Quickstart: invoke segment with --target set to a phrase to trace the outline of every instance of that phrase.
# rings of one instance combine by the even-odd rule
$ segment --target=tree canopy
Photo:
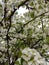
[[[49,65],[49,0],[0,0],[0,65]],[[18,12],[20,8],[24,8],[26,11],[26,13],[23,9],[22,12],[24,11],[24,12],[23,14],[19,14],[19,12]]]

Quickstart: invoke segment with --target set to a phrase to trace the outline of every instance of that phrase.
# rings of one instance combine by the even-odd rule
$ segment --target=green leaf
[[[40,4],[38,8],[40,9],[44,9],[43,8]]]
[[[21,65],[23,65],[23,61],[25,61],[22,57],[21,59]]]
[[[39,25],[42,23],[38,22],[38,26]]]
[[[0,6],[1,7],[2,7],[1,3]]]
[[[49,37],[46,37],[47,43],[48,45],[49,43]]]
[[[0,55],[0,59],[2,57],[1,53]]]
[[[19,61],[16,61],[15,63],[16,65],[20,65]]]
[[[34,58],[34,56],[32,56],[29,61],[32,61]]]
[[[33,6],[35,4],[32,2],[31,1],[30,6]]]
[[[34,17],[34,12],[33,12],[30,14],[33,19]]]
[[[21,57],[22,53],[23,52],[19,51],[18,56]]]

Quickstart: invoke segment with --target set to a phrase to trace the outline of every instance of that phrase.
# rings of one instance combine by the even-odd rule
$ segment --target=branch
[[[3,26],[2,20],[3,22],[4,18],[4,16],[0,22],[0,25]]]
[[[26,0],[23,2],[19,5],[18,4],[18,8],[22,6],[27,2],[30,0]]]
[[[11,18],[14,14],[17,9],[19,9],[19,7],[23,6],[25,3],[29,1],[30,0],[26,0],[24,1],[19,5],[18,6],[16,10],[15,7],[13,12],[12,10],[12,13],[7,17]]]
[[[49,62],[47,58],[45,57],[44,56],[41,52],[37,50],[43,59],[44,57],[45,59],[46,60],[44,61]]]
[[[26,0],[22,2],[20,5],[18,5],[17,9],[14,8],[14,11],[11,12],[11,14],[8,17],[9,20],[14,14],[16,10],[19,9],[19,7],[23,6],[26,2],[28,2],[29,0]],[[4,20],[4,17],[2,18],[2,20],[0,21],[0,25],[3,26],[3,23],[2,22]],[[6,8],[5,9],[6,9]],[[5,16],[5,15],[4,16]]]
[[[0,51],[2,54],[7,52],[1,50]]]
[[[9,14],[8,18],[10,22],[9,28],[8,28],[6,37],[7,41],[7,49],[8,59],[9,65],[10,65],[10,61],[9,50],[9,43],[8,34],[11,27],[11,19],[17,9],[14,8],[14,12],[13,10],[10,15]],[[6,6],[4,9],[4,17],[1,22],[2,23],[3,19],[5,23],[6,21]],[[26,0],[18,6],[18,10],[19,8],[19,7],[24,5],[27,1],[28,1],[30,0]]]
[[[35,7],[32,7],[28,5],[28,2],[25,4],[27,9],[30,10],[36,10]]]
[[[10,60],[9,49],[9,36],[8,36],[10,28],[11,28],[11,17],[9,21],[10,22],[7,32],[6,38],[7,42],[7,49],[8,61],[9,65],[10,65]]]
[[[45,12],[35,17],[23,25],[23,28],[31,22],[35,20],[37,18],[49,12],[48,10],[47,12]],[[20,33],[22,29],[21,27],[21,30],[18,31],[18,33]]]
[[[38,44],[39,44],[40,41],[44,39],[42,38],[38,39],[35,43],[36,44],[32,44],[31,48],[33,48]]]
[[[8,35],[11,25],[11,19],[10,17],[9,22],[10,23],[7,29],[6,39],[7,41],[7,59],[8,57],[7,61],[8,59],[8,65],[10,65],[10,60],[9,49],[9,42]],[[4,2],[5,5],[4,10],[4,22],[6,26],[6,22],[7,20],[6,19],[7,15],[6,17],[7,13],[7,9],[6,4],[7,4],[6,0]]]
[[[47,12],[45,12],[35,17],[29,21],[25,24],[24,23],[24,27],[28,24],[33,21],[37,18],[49,12],[48,10]]]

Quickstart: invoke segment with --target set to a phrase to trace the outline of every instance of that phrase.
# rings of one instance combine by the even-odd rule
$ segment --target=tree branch
[[[19,5],[18,6],[16,10],[14,7],[14,11],[12,11],[10,15],[7,17],[11,18],[14,14],[17,9],[19,9],[19,7],[23,6],[25,3],[29,1],[30,0],[26,0],[24,1]]]
[[[0,51],[2,54],[7,52],[1,50]]]
[[[14,14],[17,9],[19,9],[19,7],[23,6],[25,3],[29,1],[30,0],[26,0],[24,1],[19,5],[18,6],[16,10],[14,7],[14,11],[12,11],[10,15],[8,17],[9,20]],[[5,19],[4,16],[0,22],[0,25],[3,26],[2,20],[3,21]],[[6,8],[5,7],[5,9],[6,9]]]
[[[8,28],[6,37],[7,43],[7,48],[8,60],[9,65],[10,65],[10,60],[9,49],[9,36],[8,36],[10,28],[11,28],[11,19],[10,17],[9,23],[10,23]]]
[[[45,61],[48,62],[49,62],[47,58],[43,56],[43,54],[39,51],[37,50],[42,58],[45,58]]]
[[[38,44],[39,44],[40,41],[44,39],[42,38],[38,39],[35,43],[36,44],[32,44],[31,48],[33,48]]]
[[[35,17],[29,21],[25,24],[24,23],[24,27],[28,24],[33,21],[37,18],[49,12],[48,10],[47,12],[45,12]]]
[[[2,20],[3,22],[4,18],[4,16],[0,22],[0,25],[3,26]]]
[[[31,22],[35,20],[37,18],[49,12],[48,10],[47,12],[45,12],[35,17],[23,25],[23,28]],[[20,33],[22,29],[22,28],[17,32]]]

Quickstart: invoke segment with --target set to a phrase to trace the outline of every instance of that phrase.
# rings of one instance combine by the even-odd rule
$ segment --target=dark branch
[[[7,52],[1,50],[0,51],[2,54]]]
[[[45,57],[44,56],[40,51],[38,51],[41,57],[46,59],[44,60],[47,62],[49,62],[47,58]]]
[[[45,12],[35,17],[29,21],[25,24],[24,23],[24,27],[28,24],[33,21],[37,18],[49,12],[48,10],[47,12]]]
[[[35,10],[35,6],[34,8],[28,5],[28,3],[25,4],[27,9],[30,10]]]
[[[19,9],[19,7],[23,6],[25,3],[29,1],[30,0],[26,0],[24,1],[19,5],[18,6],[16,10],[14,7],[14,11],[12,11],[10,15],[9,14],[8,19],[9,19],[13,16],[17,9]],[[3,21],[5,18],[5,14],[3,18],[0,22],[0,25],[3,26],[2,20]],[[6,13],[8,13],[7,11]],[[6,9],[6,8],[5,7],[5,9]]]
[[[23,25],[23,28],[31,22],[35,20],[37,18],[49,12],[48,10],[47,12],[45,12],[35,17]],[[22,28],[17,32],[20,33],[22,29]]]
[[[3,22],[4,18],[4,16],[0,22],[0,25],[3,26],[2,20]]]
[[[18,8],[22,6],[27,2],[30,0],[26,0],[23,2],[19,5],[18,4]]]
[[[11,19],[10,17],[9,23],[10,23],[8,28],[7,31],[6,39],[7,41],[7,49],[8,61],[9,65],[10,65],[10,60],[9,49],[9,36],[8,36],[10,28],[11,28]]]
[[[19,9],[19,7],[23,6],[25,3],[29,1],[30,0],[26,0],[24,1],[19,5],[18,6],[16,10],[14,7],[14,11],[12,11],[10,15],[7,17],[11,18],[14,14],[17,9]]]
[[[35,43],[36,44],[32,44],[31,48],[33,48],[38,44],[39,44],[40,41],[44,39],[42,38],[38,39]]]

